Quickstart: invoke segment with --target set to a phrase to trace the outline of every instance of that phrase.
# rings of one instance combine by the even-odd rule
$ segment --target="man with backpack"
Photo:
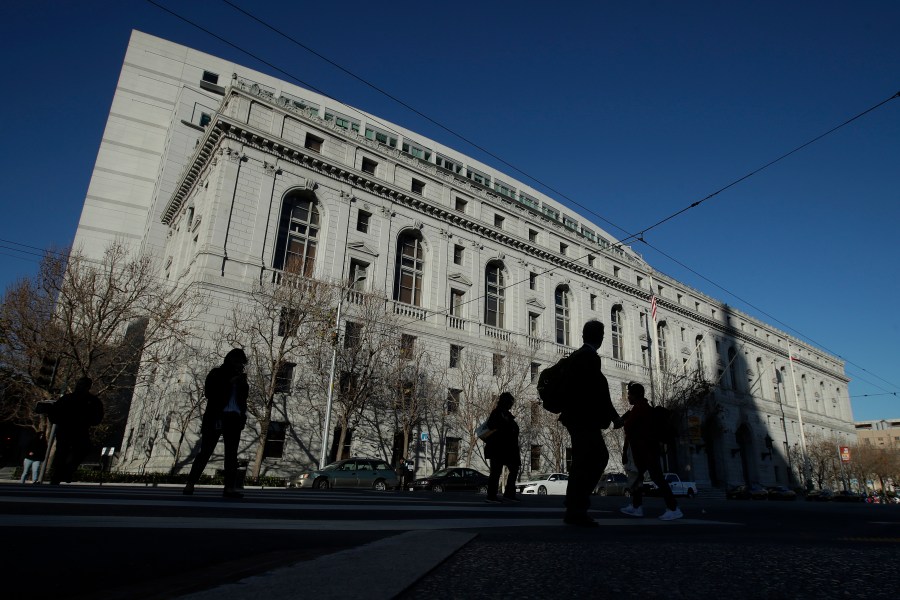
[[[623,415],[625,434],[625,444],[623,448],[623,464],[627,463],[627,455],[630,448],[633,461],[637,469],[637,473],[631,487],[632,503],[622,508],[620,512],[633,517],[643,517],[642,498],[644,474],[648,473],[650,478],[661,492],[667,509],[659,519],[665,521],[680,519],[684,516],[679,508],[669,485],[664,476],[661,465],[660,442],[665,432],[667,423],[661,422],[667,418],[658,407],[651,407],[644,395],[644,387],[640,384],[632,382],[627,385],[627,399],[632,408]]]
[[[572,457],[566,494],[564,523],[575,526],[592,527],[599,525],[588,515],[591,494],[599,481],[608,463],[609,455],[603,436],[603,430],[609,427],[611,423],[617,428],[622,426],[622,422],[612,403],[607,380],[601,371],[601,360],[597,353],[604,337],[604,324],[593,319],[583,326],[583,346],[564,359],[562,378],[565,383],[565,397],[559,420],[568,430],[572,443]]]

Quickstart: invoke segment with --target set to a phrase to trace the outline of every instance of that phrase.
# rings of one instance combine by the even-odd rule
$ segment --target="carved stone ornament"
[[[263,171],[266,176],[273,177],[282,172],[275,164],[264,161],[263,164]]]
[[[415,220],[414,223],[414,227],[421,230],[424,229],[425,224],[424,223],[424,222],[417,220]]]
[[[396,213],[389,208],[387,207],[382,207],[381,210],[383,215],[388,218],[392,218],[392,217],[396,216]]]

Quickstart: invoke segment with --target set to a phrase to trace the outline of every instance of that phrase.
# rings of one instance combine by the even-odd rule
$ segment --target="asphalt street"
[[[590,530],[565,526],[561,520],[561,496],[525,497],[520,505],[489,505],[473,494],[251,489],[243,500],[223,500],[218,489],[199,489],[193,497],[183,497],[177,487],[109,486],[34,486],[0,483],[0,525],[3,531],[4,598],[90,598],[94,600],[176,598],[371,598],[537,598],[633,596],[652,598],[837,598],[896,594],[900,587],[900,506],[826,503],[682,499],[685,520],[665,523],[654,518],[664,510],[659,498],[646,499],[644,519],[633,519],[617,513],[624,499],[595,497],[593,515],[601,525]]]

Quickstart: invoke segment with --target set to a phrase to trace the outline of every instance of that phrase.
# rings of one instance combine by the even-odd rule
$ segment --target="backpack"
[[[656,405],[651,408],[651,421],[652,425],[651,429],[653,440],[662,444],[671,444],[678,438],[678,429],[675,422],[674,413],[669,409],[660,405]]]
[[[571,355],[562,358],[554,365],[544,369],[539,376],[537,384],[537,390],[544,409],[554,414],[558,414],[564,411],[569,401],[569,390],[568,365]]]

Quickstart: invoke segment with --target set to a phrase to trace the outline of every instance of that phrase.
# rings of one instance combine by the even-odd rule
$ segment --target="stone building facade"
[[[287,260],[299,260],[308,276],[386,297],[387,308],[435,359],[452,402],[460,402],[460,352],[489,362],[517,347],[529,362],[529,379],[580,344],[581,324],[593,318],[606,324],[606,340],[600,351],[613,398],[624,412],[623,389],[628,380],[650,384],[650,296],[656,297],[658,346],[668,364],[702,372],[713,384],[714,411],[695,410],[687,419],[675,469],[706,486],[757,480],[763,483],[791,483],[791,449],[801,443],[801,420],[805,435],[855,439],[843,361],[652,269],[640,256],[579,214],[512,177],[412,131],[294,85],[153,36],[133,32],[76,237],[76,245],[96,255],[113,239],[123,239],[160,258],[160,275],[176,285],[201,285],[210,301],[197,335],[210,335],[257,283],[279,284]],[[172,425],[172,416],[185,400],[184,391],[172,391],[166,394],[135,393],[118,467],[125,470],[165,470],[181,466],[172,450],[175,437],[194,447],[199,422],[182,431]],[[296,410],[278,423],[281,447],[265,460],[262,472],[286,477],[319,460],[321,440],[315,433],[319,413]],[[406,453],[415,459],[419,475],[460,458],[468,431],[429,431],[420,425]],[[525,472],[565,468],[536,437],[522,440]],[[371,433],[359,431],[351,443],[351,454],[387,457]],[[536,414],[533,384],[522,393],[523,420]],[[249,456],[257,443],[251,422],[243,452]],[[427,461],[425,444],[440,438],[440,452]]]

